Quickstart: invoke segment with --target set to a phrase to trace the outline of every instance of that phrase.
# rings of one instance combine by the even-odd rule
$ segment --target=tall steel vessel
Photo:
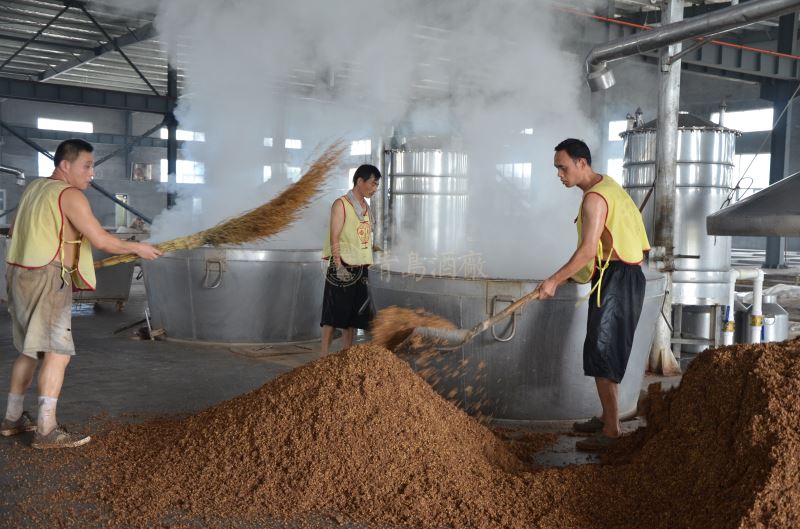
[[[678,122],[678,165],[676,177],[675,218],[675,270],[673,274],[673,303],[681,305],[723,305],[727,302],[728,274],[730,267],[730,237],[709,236],[706,232],[706,217],[721,208],[730,191],[734,165],[735,143],[740,133],[694,115],[681,113]],[[638,206],[643,203],[654,184],[656,173],[656,120],[623,132],[624,146],[623,174],[625,187]],[[648,236],[653,240],[655,225],[653,201],[652,196],[643,211]]]

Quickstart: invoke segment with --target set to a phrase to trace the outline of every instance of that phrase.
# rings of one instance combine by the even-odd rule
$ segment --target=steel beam
[[[38,80],[43,81],[48,80],[72,69],[83,65],[118,49],[126,46],[151,39],[156,35],[155,27],[151,24],[147,24],[139,28],[131,31],[127,34],[113,39],[113,42],[108,42],[80,55],[47,70],[38,75]]]
[[[175,184],[177,179],[177,153],[178,149],[177,138],[177,131],[178,123],[173,112],[178,97],[177,88],[177,70],[171,63],[168,69],[168,96],[172,104],[165,118],[168,130],[167,149],[167,159],[168,181],[171,184]],[[176,192],[170,191],[167,196],[167,207],[170,208],[176,204],[177,196]]]
[[[13,125],[6,123],[4,128],[11,129],[22,137],[33,140],[41,140],[62,141],[73,138],[77,138],[82,139],[94,145],[126,145],[126,138],[128,142],[133,141],[127,136],[122,134],[104,133],[84,133],[49,130]],[[134,146],[166,149],[167,145],[167,141],[158,137],[141,137]],[[182,143],[179,141],[179,148]]]
[[[138,94],[127,92],[121,92],[108,90],[21,80],[0,77],[0,97],[55,103],[60,103],[128,111],[165,114],[170,108],[170,101],[168,97],[145,94]]]
[[[0,65],[0,71],[9,63],[31,43],[37,38],[60,17],[63,13],[69,9],[68,5],[63,8],[49,21],[43,26],[32,36],[19,48]]]

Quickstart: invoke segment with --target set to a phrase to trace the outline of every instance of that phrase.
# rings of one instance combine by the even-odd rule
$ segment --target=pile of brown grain
[[[354,520],[424,527],[525,527],[530,515],[525,504],[525,484],[517,474],[524,467],[497,437],[453,405],[442,399],[403,362],[386,349],[364,344],[295,370],[258,389],[179,421],[153,421],[112,432],[96,444],[97,457],[92,473],[100,479],[100,497],[112,508],[117,519],[128,522],[154,522],[169,513],[212,519],[302,516],[315,513],[328,513]]]
[[[647,427],[619,444],[606,460],[619,465],[606,468],[605,480],[618,508],[604,513],[603,522],[607,527],[631,527],[632,519],[643,528],[792,528],[800,526],[800,340],[791,342],[727,347],[699,355],[689,367],[678,390],[651,396]]]
[[[373,345],[359,346],[292,371],[254,391],[181,420],[163,419],[112,428],[83,450],[58,454],[61,459],[78,454],[92,462],[69,475],[63,489],[49,477],[23,485],[27,461],[18,466],[21,495],[29,498],[21,514],[36,526],[85,527],[86,512],[100,513],[101,527],[197,527],[198,520],[206,527],[274,526],[275,519],[294,520],[316,517],[315,528],[350,522],[429,529],[445,527],[490,528],[682,528],[727,529],[800,527],[800,340],[778,344],[728,347],[698,355],[676,391],[651,394],[647,427],[618,443],[602,465],[585,465],[543,470],[527,467],[513,454],[528,455],[548,439],[500,432],[507,443],[438,395],[401,360],[387,350]],[[42,483],[55,483],[59,494],[40,502]],[[27,450],[30,459],[45,458]]]

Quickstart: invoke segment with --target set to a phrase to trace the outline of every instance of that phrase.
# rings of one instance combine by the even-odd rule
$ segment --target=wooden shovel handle
[[[468,340],[498,323],[512,314],[518,309],[526,304],[539,298],[539,292],[537,288],[513,303],[497,314],[470,329],[467,339]]]

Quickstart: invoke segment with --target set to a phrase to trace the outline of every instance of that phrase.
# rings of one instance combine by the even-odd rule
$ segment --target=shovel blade
[[[416,354],[431,350],[444,351],[448,351],[456,349],[460,347],[466,342],[468,334],[468,330],[462,329],[449,329],[430,327],[416,327],[408,337],[395,348],[395,353],[400,354]]]

